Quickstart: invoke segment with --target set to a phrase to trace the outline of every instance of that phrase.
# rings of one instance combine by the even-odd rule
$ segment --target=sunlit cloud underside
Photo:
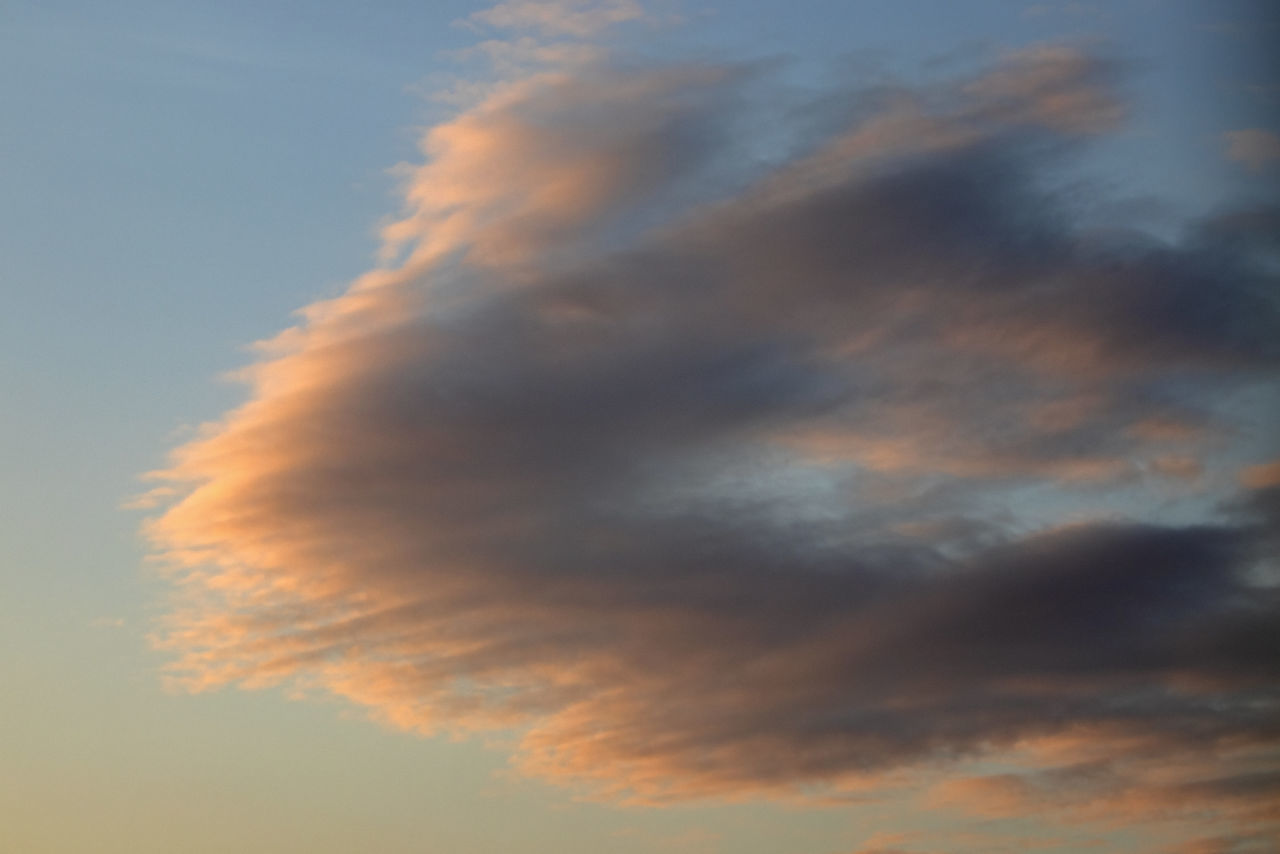
[[[174,453],[146,531],[176,590],[159,642],[174,653],[173,679],[187,687],[287,685],[303,695],[338,695],[409,731],[515,733],[518,768],[600,798],[646,802],[755,797],[826,801],[913,790],[931,807],[996,818],[1041,813],[1052,823],[1166,821],[1196,836],[1265,844],[1280,822],[1280,612],[1273,555],[1280,468],[1268,462],[1260,397],[1280,361],[1271,210],[1220,211],[1169,237],[1096,227],[1089,215],[1109,200],[1066,176],[1090,145],[1125,122],[1120,68],[1104,56],[1046,45],[963,77],[919,85],[835,86],[800,96],[776,63],[643,62],[604,50],[504,43],[504,74],[422,138],[423,164],[406,172],[404,216],[385,230],[386,261],[337,298],[311,305],[242,372],[249,399]],[[592,18],[567,26],[515,20],[553,34],[591,35]],[[630,4],[611,4],[613,22],[639,16]]]

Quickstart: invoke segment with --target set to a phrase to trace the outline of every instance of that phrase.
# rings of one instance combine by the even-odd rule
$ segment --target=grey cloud
[[[537,211],[516,205],[526,253],[498,264],[463,257],[391,275],[391,286],[354,291],[331,308],[401,305],[355,331],[316,320],[293,350],[264,363],[253,400],[178,454],[170,476],[188,491],[149,528],[159,550],[190,567],[168,637],[196,684],[293,678],[349,697],[405,727],[521,726],[520,762],[531,772],[651,799],[777,791],[954,760],[1086,730],[1121,765],[1172,753],[1213,768],[1224,744],[1277,747],[1277,591],[1253,574],[1269,540],[1241,513],[1185,522],[1121,519],[1030,526],[1016,519],[1027,488],[1078,500],[1082,490],[1131,478],[1170,447],[1209,458],[1200,435],[1235,423],[1225,393],[1273,373],[1279,355],[1274,270],[1238,241],[1097,247],[1041,178],[1063,152],[1024,133],[1031,120],[1048,136],[1096,131],[1100,120],[1063,121],[1064,104],[1095,114],[1107,100],[1079,63],[1056,53],[1027,92],[998,75],[967,89],[982,123],[933,115],[931,145],[860,153],[821,182],[788,163],[753,187],[596,250],[554,230],[523,229]],[[658,142],[628,148],[625,126],[579,141],[598,148],[613,177],[575,216],[595,221],[625,207]],[[670,88],[689,78],[664,72],[657,122],[665,139],[697,138],[694,172],[718,134]],[[614,128],[634,105],[560,85],[554,114],[579,114],[578,128]],[[541,168],[564,180],[552,145],[515,184],[536,199]],[[479,220],[471,246],[513,233],[502,217]],[[453,284],[456,298],[436,312],[429,297]],[[684,181],[685,169],[663,167],[660,180]],[[520,101],[535,118],[545,100]],[[540,266],[541,241],[556,263]]]

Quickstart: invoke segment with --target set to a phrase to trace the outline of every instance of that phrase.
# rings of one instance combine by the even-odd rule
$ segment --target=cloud
[[[469,22],[497,28],[531,31],[548,36],[571,36],[583,38],[592,36],[607,28],[618,24],[643,20],[649,16],[645,8],[638,0],[604,0],[598,3],[587,0],[508,0],[495,6],[473,14],[468,18]]]
[[[866,108],[837,133],[777,128],[775,116],[803,113],[777,101],[765,67],[699,63],[659,67],[591,60],[512,81],[424,138],[425,164],[407,173],[406,210],[385,236],[401,266],[371,271],[341,297],[311,306],[244,371],[249,400],[176,451],[161,479],[179,492],[146,527],[178,590],[159,643],[175,652],[174,679],[191,688],[279,685],[349,698],[385,721],[419,732],[515,729],[522,769],[608,797],[648,800],[854,792],[975,759],[1009,756],[1027,764],[1035,784],[1126,791],[1181,792],[1151,802],[1151,815],[1242,797],[1231,786],[1197,790],[1197,780],[1238,778],[1277,745],[1279,591],[1265,577],[1265,504],[1224,493],[1163,517],[1168,478],[1216,482],[1218,444],[1257,416],[1231,396],[1267,384],[1280,359],[1274,272],[1251,247],[1195,229],[1184,243],[1096,235],[1052,187],[1061,162],[1120,120],[1108,62],[1056,47],[1018,55],[978,76],[909,90],[830,93]],[[1107,775],[1057,775],[1054,749],[1081,738],[1109,762]],[[980,796],[1022,797],[1025,786],[1007,781]],[[1255,828],[1273,819],[1240,811],[1233,820]]]
[[[1243,485],[1251,489],[1260,490],[1280,485],[1280,459],[1256,464],[1245,469],[1240,475],[1240,479]]]
[[[1255,172],[1260,172],[1270,168],[1274,162],[1280,158],[1280,135],[1264,129],[1253,128],[1225,132],[1222,136],[1226,146],[1226,155],[1229,160],[1243,164]]]
[[[1203,837],[1164,849],[1163,854],[1262,854],[1274,848],[1274,838],[1269,836],[1253,835],[1246,836],[1234,835],[1221,835],[1223,836]]]

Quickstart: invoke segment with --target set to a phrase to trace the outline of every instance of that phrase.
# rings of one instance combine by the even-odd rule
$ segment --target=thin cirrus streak
[[[1101,235],[1052,184],[1060,163],[1125,120],[1112,62],[1072,49],[1046,46],[960,81],[823,95],[849,121],[833,131],[769,87],[770,66],[697,63],[657,67],[590,57],[511,80],[424,137],[425,163],[408,176],[406,215],[385,233],[399,266],[372,270],[340,297],[311,306],[243,372],[250,399],[175,452],[148,534],[178,590],[159,642],[175,652],[174,678],[185,687],[289,685],[348,698],[395,725],[424,733],[514,728],[523,770],[611,797],[649,802],[762,795],[829,798],[915,780],[930,805],[999,816],[1043,809],[1102,823],[1154,816],[1206,826],[1205,835],[1265,840],[1276,833],[1279,608],[1272,555],[1277,497],[1264,449],[1253,448],[1248,474],[1227,450],[1259,425],[1238,394],[1264,386],[1280,361],[1274,275],[1252,211],[1205,220],[1175,243],[1132,232]],[[963,776],[935,770],[998,757],[1019,770]],[[1181,500],[1177,523],[1151,510]]]

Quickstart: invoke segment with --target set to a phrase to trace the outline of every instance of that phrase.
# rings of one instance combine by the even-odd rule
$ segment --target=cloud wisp
[[[1228,159],[1241,163],[1257,173],[1271,168],[1280,158],[1280,134],[1262,128],[1254,128],[1227,132],[1223,134]]]
[[[522,769],[610,797],[647,801],[760,795],[832,797],[978,758],[1019,762],[1016,774],[938,784],[932,802],[998,812],[1066,790],[1075,815],[1192,815],[1248,833],[1271,833],[1280,733],[1280,594],[1271,562],[1276,490],[1231,455],[1259,425],[1240,397],[1274,377],[1279,357],[1275,268],[1226,216],[1192,229],[1181,242],[1092,230],[1062,184],[1060,164],[1124,119],[1109,61],[1073,50],[1044,47],[965,79],[923,86],[823,94],[849,121],[833,131],[768,86],[769,67],[705,63],[658,66],[593,58],[511,80],[424,138],[425,163],[408,177],[406,214],[385,235],[400,265],[371,271],[340,297],[311,306],[243,372],[250,399],[177,451],[162,478],[176,492],[146,530],[179,590],[160,642],[176,652],[175,678],[188,687],[279,684],[346,697],[399,727],[420,731],[514,730]]]

